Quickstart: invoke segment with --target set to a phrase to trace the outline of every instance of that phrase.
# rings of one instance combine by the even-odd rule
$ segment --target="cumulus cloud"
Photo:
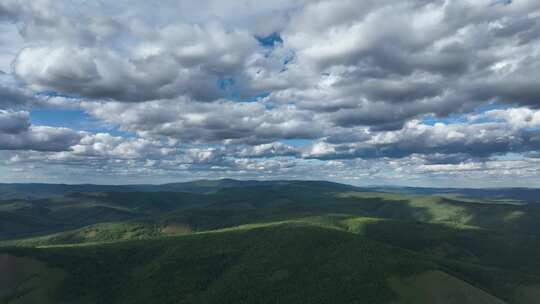
[[[25,106],[32,102],[35,99],[34,96],[20,89],[4,86],[0,84],[0,108],[17,107]]]
[[[307,6],[296,14],[282,34],[284,46],[294,50],[295,57],[285,70],[275,70],[272,74],[290,84],[280,90],[274,90],[270,97],[280,102],[295,100],[298,107],[331,112],[330,119],[337,124],[345,126],[356,125],[379,126],[383,128],[398,128],[407,120],[429,113],[445,116],[451,113],[467,112],[482,103],[494,101],[538,107],[540,85],[534,75],[538,69],[540,45],[538,39],[540,32],[537,26],[539,4],[531,1],[513,1],[509,4],[492,5],[492,1],[411,1],[396,3],[392,1],[366,1],[360,5],[355,1],[320,1]]]
[[[30,126],[29,112],[17,112],[2,110],[0,110],[0,133],[9,134],[17,134],[28,130]]]
[[[431,125],[415,120],[408,122],[403,128],[393,131],[384,131],[373,133],[369,139],[365,141],[336,144],[320,141],[314,144],[304,151],[304,157],[326,159],[355,158],[378,158],[382,157],[397,158],[405,157],[415,154],[427,156],[435,162],[453,163],[457,160],[461,161],[468,158],[482,158],[509,153],[521,153],[540,149],[540,134],[538,130],[530,127],[538,126],[539,122],[535,120],[536,111],[521,108],[489,111],[481,116],[486,117],[505,118],[509,122],[499,122],[495,121],[471,123],[438,123]]]
[[[478,116],[472,116],[476,119],[481,119],[482,116],[505,121],[513,128],[517,129],[524,128],[534,128],[540,126],[540,110],[533,110],[526,108],[520,107],[522,108],[514,108],[502,110],[494,110],[488,111],[482,115]]]
[[[218,85],[220,79],[233,76],[241,68],[242,60],[256,44],[256,39],[244,32],[227,32],[217,26],[204,27],[182,25],[164,29],[159,33],[154,33],[157,37],[162,36],[163,41],[145,41],[143,45],[130,47],[131,55],[109,49],[85,48],[76,46],[44,47],[27,48],[21,51],[14,62],[14,73],[26,82],[35,90],[54,90],[85,97],[94,98],[112,99],[124,101],[140,101],[181,96],[188,96],[202,101],[215,100],[223,94]]]
[[[181,96],[188,96],[201,101],[214,100],[224,94],[218,83],[221,79],[233,77],[241,72],[245,59],[255,52],[259,45],[252,33],[242,29],[227,29],[217,21],[200,25],[178,22],[162,24],[160,20],[150,20],[138,22],[120,13],[107,14],[114,12],[111,8],[95,7],[90,4],[86,5],[87,10],[78,10],[75,15],[67,9],[71,6],[57,2],[38,1],[37,4],[27,5],[23,3],[9,5],[14,15],[18,11],[21,27],[20,33],[27,40],[39,43],[29,45],[20,51],[13,64],[13,72],[33,90],[53,90],[77,96],[125,101],[140,101]]]
[[[241,157],[254,158],[270,157],[285,156],[298,156],[300,152],[299,149],[293,147],[280,142],[274,142],[272,143],[262,144],[241,149],[237,154]]]
[[[156,158],[167,156],[173,152],[173,148],[165,143],[156,142],[139,138],[132,139],[128,139],[118,136],[113,136],[107,133],[99,133],[95,134],[89,134],[83,137],[77,144],[72,147],[71,152],[73,156],[84,158],[89,157],[116,158],[128,159],[151,158]]]
[[[17,112],[0,110],[0,150],[24,150],[47,151],[61,151],[69,149],[81,139],[82,134],[67,128],[56,128],[44,126],[31,126],[28,112],[23,111]]]
[[[18,87],[15,80],[12,75],[9,74],[0,70],[0,109],[17,108],[23,108],[29,106],[30,104],[38,102],[32,91],[22,88]],[[0,49],[0,58],[2,58],[2,54]]]
[[[136,104],[129,104],[117,102],[99,103],[87,103],[83,105],[90,113],[107,122],[119,125],[125,130],[137,132],[142,136],[163,136],[191,142],[261,143],[274,141],[279,139],[300,138],[317,138],[322,132],[325,122],[317,122],[309,112],[298,111],[294,106],[285,106],[269,109],[262,103],[239,102],[223,100],[212,103],[198,103],[183,99],[175,99]]]

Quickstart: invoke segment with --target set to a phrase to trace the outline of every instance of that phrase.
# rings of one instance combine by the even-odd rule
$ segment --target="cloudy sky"
[[[201,0],[169,1],[1,0],[0,5],[0,182],[103,183],[158,183],[206,178],[275,179],[324,179],[359,185],[398,185],[458,187],[525,186],[540,187],[540,0],[337,0],[317,1]]]

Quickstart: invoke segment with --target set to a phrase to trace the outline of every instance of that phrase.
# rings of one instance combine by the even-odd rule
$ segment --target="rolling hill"
[[[67,192],[36,198],[4,198],[0,203],[0,268],[0,303],[51,303],[422,303],[535,303],[540,290],[540,264],[537,260],[540,250],[540,205],[510,196],[505,201],[475,198],[466,193],[439,194],[384,192],[325,182],[305,181],[251,181],[220,180],[128,188],[107,187],[80,192]]]

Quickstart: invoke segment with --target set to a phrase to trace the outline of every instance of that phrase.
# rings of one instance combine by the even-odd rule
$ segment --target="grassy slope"
[[[422,298],[430,298],[423,294],[427,291],[415,286],[408,288],[396,288],[396,282],[405,282],[427,271],[441,269],[436,263],[420,255],[373,241],[368,238],[333,228],[319,226],[321,222],[314,221],[310,224],[294,222],[246,226],[215,232],[152,240],[123,242],[104,245],[54,247],[38,249],[26,248],[3,249],[9,253],[46,262],[49,266],[62,269],[71,276],[61,287],[61,297],[54,300],[100,303],[392,303],[408,303],[401,301],[415,294]],[[436,279],[432,288],[440,288],[455,297],[468,299],[464,303],[481,303],[493,297],[452,277],[445,276],[438,284]],[[445,287],[449,280],[461,287],[452,292]]]
[[[243,228],[226,231],[155,240],[125,242],[98,246],[57,247],[40,249],[11,249],[12,253],[42,260],[71,274],[71,278],[64,287],[65,300],[74,300],[82,295],[88,300],[103,303],[235,303],[245,302],[260,303],[307,303],[350,302],[356,299],[363,299],[370,303],[383,303],[391,299],[393,294],[385,280],[391,275],[408,275],[434,268],[430,263],[415,259],[412,255],[345,232],[308,225],[287,224],[247,229]]]

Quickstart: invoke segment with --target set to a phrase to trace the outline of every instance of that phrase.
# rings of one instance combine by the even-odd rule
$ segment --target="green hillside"
[[[0,277],[0,303],[43,303],[442,303],[535,303],[540,290],[540,262],[536,259],[540,253],[540,207],[533,203],[494,202],[446,196],[373,192],[363,192],[349,186],[322,182],[245,182],[227,180],[199,182],[206,190],[186,192],[133,191],[78,193],[39,199],[6,199],[0,202]]]
[[[280,223],[255,227],[242,227],[224,231],[153,240],[123,242],[115,244],[67,247],[63,246],[38,249],[20,248],[6,248],[5,252],[14,256],[23,256],[32,261],[43,261],[52,268],[62,270],[67,276],[56,288],[56,293],[51,293],[50,302],[65,301],[96,303],[279,303],[399,303],[410,298],[430,298],[413,283],[410,289],[408,281],[416,276],[444,270],[437,262],[415,253],[383,244],[355,234],[315,225],[295,223]],[[466,303],[489,303],[495,297],[482,290],[482,286],[474,286],[444,272],[440,284],[432,282],[433,288],[452,293],[450,297],[466,299]],[[448,291],[448,281],[461,287],[453,291]]]

